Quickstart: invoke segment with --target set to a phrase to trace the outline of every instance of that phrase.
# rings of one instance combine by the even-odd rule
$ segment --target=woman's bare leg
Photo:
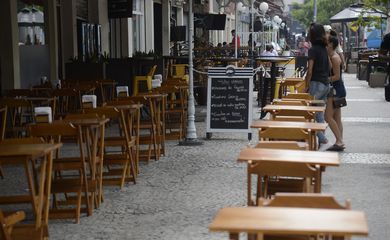
[[[338,125],[334,118],[335,109],[333,107],[333,98],[328,98],[325,113],[325,119],[336,138],[336,145],[341,145],[343,144],[342,140],[342,136]]]
[[[341,118],[341,108],[336,108],[338,109],[334,109],[334,118],[337,124],[340,131],[341,136],[341,140],[343,143],[343,126]]]

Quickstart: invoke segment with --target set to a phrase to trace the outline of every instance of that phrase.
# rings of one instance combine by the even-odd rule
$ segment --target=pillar
[[[58,78],[58,45],[57,22],[57,18],[56,1],[48,0],[44,0],[44,10],[45,32],[45,42],[49,45],[50,63],[50,74],[49,79],[53,85]],[[67,1],[62,1],[65,2]]]
[[[144,12],[145,22],[145,51],[148,52],[154,49],[154,12],[153,5],[154,1],[152,0],[145,0],[145,8]]]
[[[19,46],[18,45],[19,40],[18,37],[17,10],[17,1],[13,0],[0,0],[0,32],[2,33],[0,39],[0,55],[1,87],[1,91],[16,88],[20,88]]]
[[[177,24],[178,26],[182,26],[185,25],[184,22],[184,12],[182,7],[178,7],[177,10],[176,15],[177,13]]]
[[[162,24],[163,28],[162,30],[163,34],[162,38],[163,48],[163,55],[170,55],[170,20],[171,12],[170,14],[171,8],[170,4],[168,0],[162,0]]]
[[[100,24],[101,26],[101,41],[102,53],[108,53],[109,51],[109,37],[110,25],[108,17],[107,4],[107,0],[90,0],[88,1],[89,21],[92,23]]]

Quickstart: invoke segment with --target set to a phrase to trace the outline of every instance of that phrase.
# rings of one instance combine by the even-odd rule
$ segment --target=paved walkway
[[[218,209],[227,206],[244,206],[246,202],[246,165],[235,162],[239,151],[248,144],[247,134],[215,133],[211,140],[205,140],[205,122],[197,122],[198,135],[204,142],[204,146],[190,147],[178,146],[176,142],[170,142],[167,147],[167,156],[158,161],[141,165],[141,172],[136,185],[129,184],[122,190],[112,187],[105,187],[105,203],[90,217],[82,216],[80,224],[75,224],[68,220],[51,220],[50,225],[50,239],[60,240],[65,239],[168,239],[228,239],[227,234],[210,233],[207,228]],[[370,238],[361,239],[384,240],[390,236],[389,218],[390,214],[390,150],[389,146],[390,124],[390,103],[385,103],[383,89],[369,89],[366,82],[356,80],[353,75],[345,74],[348,96],[348,107],[343,109],[346,149],[341,155],[342,165],[337,168],[328,168],[323,176],[323,192],[333,193],[341,203],[347,198],[351,199],[353,209],[365,211],[369,220]],[[326,133],[332,143],[332,133],[328,129]],[[198,113],[205,110],[198,108]]]

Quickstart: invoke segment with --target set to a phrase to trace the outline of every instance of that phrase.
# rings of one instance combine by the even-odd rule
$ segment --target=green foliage
[[[363,18],[364,14],[369,13],[379,13],[383,14],[389,18],[389,0],[363,0],[363,4],[364,4],[363,10],[359,17],[357,21],[353,22],[352,24],[356,26],[368,26],[378,28],[382,27],[380,26],[386,21],[377,16],[371,16],[366,19]]]
[[[342,10],[355,2],[355,0],[317,0],[317,23],[324,24],[330,24],[330,18]],[[312,21],[313,23],[313,12],[314,0],[306,0],[303,4],[294,3],[293,5],[294,11],[293,9],[292,13],[293,18],[300,22],[304,26],[308,27]]]

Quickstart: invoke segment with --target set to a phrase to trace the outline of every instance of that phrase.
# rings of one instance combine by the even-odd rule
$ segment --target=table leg
[[[45,198],[44,200],[46,188],[47,174],[47,159],[43,159],[41,163],[40,174],[39,185],[39,189],[37,205],[36,214],[36,229],[38,229],[42,224],[42,216],[43,212],[45,209],[44,207],[46,203]]]
[[[51,188],[53,165],[53,152],[49,152],[46,156],[46,173],[45,192],[45,196],[43,208],[43,225],[48,225],[49,214],[50,198],[51,192]]]

